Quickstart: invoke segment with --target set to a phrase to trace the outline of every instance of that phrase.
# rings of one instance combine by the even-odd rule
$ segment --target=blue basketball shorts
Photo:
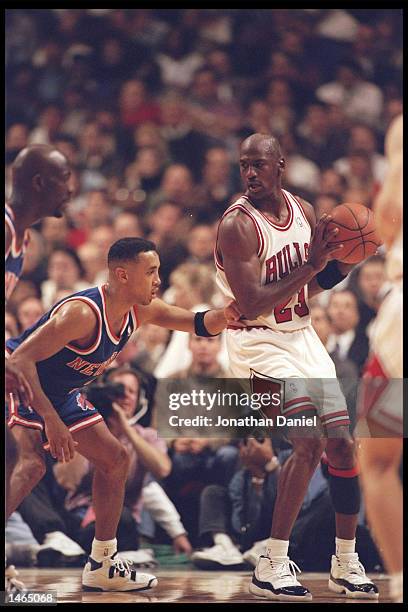
[[[55,401],[50,400],[54,408],[63,422],[68,428],[71,434],[91,426],[103,420],[102,416],[95,407],[80,392],[76,391],[61,400]],[[18,425],[41,431],[43,442],[43,448],[49,451],[49,444],[45,432],[44,420],[33,408],[24,406],[17,403],[11,393],[9,400],[6,406],[7,423],[10,428]]]

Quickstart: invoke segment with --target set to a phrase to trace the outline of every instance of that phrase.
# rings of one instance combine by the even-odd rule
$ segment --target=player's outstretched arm
[[[10,363],[21,371],[30,385],[33,395],[32,406],[44,420],[47,436],[50,443],[50,453],[60,461],[69,461],[74,457],[75,444],[69,431],[63,423],[49,400],[42,389],[37,372],[36,363],[44,360],[59,352],[67,343],[85,342],[95,334],[96,328],[96,317],[91,308],[82,302],[74,301],[63,305],[54,316],[31,335],[16,349],[9,359]]]
[[[170,305],[159,299],[155,299],[149,306],[139,306],[138,310],[140,323],[152,323],[165,328],[193,333],[196,331],[196,313],[190,311],[176,306]],[[232,301],[223,309],[212,309],[206,312],[203,319],[203,324],[210,335],[216,335],[222,332],[226,327],[229,321],[236,321],[240,319],[241,314]]]

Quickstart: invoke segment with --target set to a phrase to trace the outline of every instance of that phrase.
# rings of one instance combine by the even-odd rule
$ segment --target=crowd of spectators
[[[237,160],[239,142],[255,131],[278,136],[287,162],[283,186],[311,202],[318,216],[344,201],[359,202],[370,208],[388,167],[383,152],[384,135],[392,119],[402,111],[402,13],[401,9],[10,9],[6,10],[6,196],[10,191],[10,167],[18,152],[30,143],[52,143],[71,161],[74,196],[63,219],[47,218],[32,229],[22,278],[6,307],[6,335],[14,336],[28,328],[57,301],[75,292],[107,280],[107,252],[112,242],[125,236],[143,236],[155,242],[161,259],[162,298],[193,310],[222,305],[214,281],[213,251],[218,218],[242,191]],[[171,542],[176,551],[191,555],[192,547],[207,546],[213,553],[191,557],[201,567],[211,558],[231,566],[250,562],[258,544],[267,537],[276,491],[276,475],[291,449],[268,440],[239,443],[233,440],[175,439],[167,445],[155,439],[154,392],[156,377],[221,376],[228,363],[223,337],[212,342],[148,325],[138,331],[112,365],[127,388],[122,407],[105,419],[116,435],[132,450],[134,457],[119,534],[120,550],[138,550],[140,535],[150,542]],[[82,560],[93,534],[89,467],[78,460],[78,466],[69,465],[70,477],[51,463],[45,478],[8,523],[9,558],[22,540],[44,565],[56,549],[62,564]],[[339,288],[312,300],[312,322],[334,360],[354,423],[357,381],[368,354],[369,329],[388,287],[383,257],[380,253],[357,268]],[[311,484],[295,529],[294,558],[314,570],[321,567],[307,558],[306,528],[328,519],[325,541],[320,543],[325,556],[334,521],[321,468]],[[250,481],[277,457],[261,488]],[[242,523],[243,502],[258,519],[256,526]],[[375,566],[379,559],[367,544],[366,566]],[[138,410],[145,421],[133,418]]]

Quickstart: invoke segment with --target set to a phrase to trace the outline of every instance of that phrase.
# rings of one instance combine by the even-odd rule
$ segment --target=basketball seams
[[[360,236],[362,240],[363,252],[363,259],[365,259],[366,251],[364,238],[361,230],[364,229],[360,227],[360,225],[359,221],[354,212],[350,207],[345,204],[344,203],[345,208],[347,208],[354,218],[360,232]],[[367,213],[367,221],[364,227],[366,227],[368,223],[369,215],[369,213]],[[352,249],[352,250],[347,256],[348,258],[351,253],[352,253],[354,249]]]

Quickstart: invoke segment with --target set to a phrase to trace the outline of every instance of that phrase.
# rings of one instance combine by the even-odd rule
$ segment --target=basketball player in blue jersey
[[[136,328],[145,323],[151,323],[173,330],[179,330],[203,336],[219,334],[227,325],[227,320],[237,321],[241,315],[232,303],[224,309],[195,313],[165,303],[156,297],[159,286],[159,257],[152,242],[139,238],[123,238],[112,245],[108,255],[109,281],[103,286],[84,290],[60,301],[34,325],[17,338],[8,340],[6,346],[10,353],[9,361],[23,372],[33,391],[33,399],[28,409],[11,398],[8,407],[9,426],[13,427],[20,449],[20,460],[12,476],[11,495],[6,509],[9,516],[42,477],[45,471],[44,452],[49,449],[52,456],[62,462],[73,460],[75,449],[94,465],[93,501],[96,517],[95,535],[90,556],[83,572],[83,588],[89,590],[138,590],[151,588],[157,584],[155,576],[136,572],[116,556],[116,531],[123,504],[128,458],[126,450],[110,432],[96,408],[83,398],[80,389],[101,374],[115,358]]]
[[[64,208],[71,197],[69,182],[71,173],[65,156],[52,146],[44,145],[29,145],[18,154],[12,166],[12,193],[5,207],[5,300],[9,299],[20,277],[22,271],[24,256],[28,240],[28,228],[46,216],[62,216]],[[22,372],[6,360],[5,375],[5,383],[6,393],[11,393],[27,406],[32,399],[31,388]],[[7,429],[6,440],[6,498],[8,498],[11,474],[17,462],[18,450],[13,435]],[[16,579],[17,572],[11,565],[6,571],[6,577],[11,588],[22,589],[22,583]]]
[[[263,387],[268,377],[285,380],[285,402],[282,411],[285,416],[318,415],[328,437],[314,436],[298,428],[288,428],[288,435],[293,447],[293,453],[281,470],[277,499],[274,508],[271,533],[264,555],[260,557],[249,588],[254,595],[270,599],[301,601],[311,598],[311,594],[296,578],[297,567],[288,556],[290,535],[311,478],[325,450],[328,461],[330,490],[336,515],[336,536],[335,553],[332,557],[329,588],[348,597],[378,598],[378,589],[366,575],[355,551],[355,535],[360,504],[360,495],[353,441],[349,433],[349,419],[345,401],[339,387],[333,362],[312,327],[307,299],[322,291],[333,287],[346,277],[352,266],[337,262],[334,257],[340,254],[342,245],[335,247],[330,244],[338,229],[326,230],[330,216],[324,216],[316,223],[313,206],[281,188],[285,164],[278,141],[270,135],[253,134],[242,143],[240,151],[240,172],[246,189],[245,194],[227,209],[220,221],[215,252],[218,285],[226,298],[235,299],[246,320],[246,328],[232,323],[226,332],[231,376],[252,380],[254,390],[259,378],[263,379]]]

